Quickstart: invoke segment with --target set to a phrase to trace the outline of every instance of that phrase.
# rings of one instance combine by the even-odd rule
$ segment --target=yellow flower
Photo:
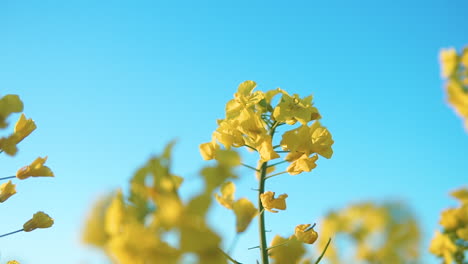
[[[106,221],[105,217],[112,198],[112,196],[108,195],[107,196],[101,197],[94,205],[90,212],[88,217],[87,217],[83,232],[82,239],[83,242],[89,244],[99,247],[104,247],[108,240],[109,240],[109,236],[106,231]]]
[[[440,53],[440,59],[442,71],[442,76],[447,78],[451,76],[455,71],[457,67],[457,54],[455,50],[456,49],[450,48],[448,49],[442,49]]]
[[[16,176],[17,178],[22,180],[32,176],[33,177],[53,177],[54,175],[50,168],[46,166],[43,166],[47,159],[47,156],[43,158],[39,157],[29,165],[23,167],[17,171]]]
[[[289,174],[294,175],[301,174],[299,173],[305,172],[303,171],[309,172],[317,166],[315,162],[317,161],[318,157],[317,155],[313,155],[313,156],[309,158],[306,154],[303,154],[300,158],[295,160],[288,166],[286,170]]]
[[[15,260],[10,260],[12,261],[8,261],[7,264],[21,264],[19,262]]]
[[[467,203],[468,205],[468,188],[464,187],[459,189],[458,189],[452,192],[451,195],[452,196],[457,199],[463,204]]]
[[[255,146],[258,151],[260,155],[261,161],[264,162],[274,159],[275,159],[280,157],[278,153],[274,151],[272,144],[272,140],[271,136],[268,135],[264,135],[259,142],[256,143]]]
[[[287,92],[281,90],[283,95],[279,104],[275,108],[273,112],[273,116],[276,121],[283,122],[292,125],[299,121],[302,125],[306,125],[309,121],[319,119],[320,117],[318,110],[314,107],[312,107],[312,95],[302,99],[296,94],[291,97]]]
[[[209,142],[201,144],[200,143],[199,149],[200,147],[200,152],[204,160],[210,160],[214,159],[216,154],[217,150],[219,150],[219,145],[216,144],[216,142]]]
[[[224,145],[224,147],[228,149],[232,147],[232,146],[237,147],[245,146],[245,142],[241,132],[238,130],[239,124],[239,120],[220,120],[218,124],[219,125],[215,132],[213,133],[213,137],[217,139],[217,141]]]
[[[245,231],[254,217],[257,215],[257,210],[254,206],[249,200],[245,198],[242,198],[238,200],[233,204],[233,210],[236,216],[236,229],[237,233],[240,233]]]
[[[457,249],[456,245],[453,243],[447,235],[443,234],[438,231],[436,231],[435,236],[432,240],[430,245],[429,250],[433,255],[444,257],[445,261],[446,264],[452,263],[453,257],[452,255]]]
[[[17,122],[14,129],[14,133],[16,141],[16,144],[20,142],[37,128],[33,120],[31,119],[26,119],[25,115],[21,114],[20,118]]]
[[[318,236],[317,232],[315,232],[311,226],[311,224],[299,224],[301,225],[297,225],[295,229],[295,236],[298,240],[304,242],[302,243],[312,244],[317,240]]]
[[[241,164],[241,159],[239,153],[234,150],[226,150],[222,149],[224,150],[219,150],[216,155],[216,159],[220,165],[231,167],[237,166]]]
[[[2,183],[4,184],[0,185],[0,202],[2,202],[2,203],[8,199],[10,197],[16,193],[16,188],[15,190],[16,185],[11,183],[13,182],[10,180],[6,183]]]
[[[225,207],[231,210],[234,202],[234,195],[236,188],[234,183],[230,181],[227,182],[222,184],[220,188],[221,194],[222,195],[217,195],[219,194],[215,193],[215,197],[218,203]]]
[[[441,214],[440,224],[447,229],[456,229],[459,224],[458,218],[457,215],[457,209],[453,208],[449,208],[451,209],[444,210]]]
[[[37,228],[48,228],[52,226],[54,222],[54,220],[48,215],[41,211],[39,211],[33,215],[33,218],[26,222],[23,226],[23,228],[25,232],[29,232]]]
[[[113,198],[109,206],[106,211],[105,216],[105,230],[110,236],[115,235],[119,233],[124,222],[126,213],[126,208],[121,190],[118,190],[116,194]]]
[[[283,134],[282,139],[280,143],[283,150],[287,150],[291,152],[284,158],[289,161],[292,161],[300,157],[304,154],[308,156],[313,153],[316,153],[326,158],[330,158],[333,153],[332,146],[334,142],[331,135],[327,129],[320,124],[320,122],[316,121],[311,126],[303,125],[295,129],[288,131]]]
[[[293,236],[289,239],[284,238],[278,235],[276,235],[273,239],[270,246],[271,249],[268,251],[270,256],[274,260],[273,264],[297,264],[306,251],[305,250],[303,244],[299,241]]]
[[[268,191],[261,194],[260,197],[263,207],[268,211],[273,213],[277,213],[279,211],[271,209],[276,209],[285,210],[286,208],[286,203],[285,199],[289,196],[287,194],[283,194],[278,197],[279,198],[274,198],[276,192]]]
[[[6,120],[11,113],[17,113],[23,111],[23,104],[18,95],[13,95],[9,94],[11,95],[6,95],[1,98],[0,101],[0,128],[4,128],[8,126],[8,124]]]
[[[4,137],[0,139],[0,149],[4,151],[7,154],[11,156],[15,155],[17,151],[16,142],[14,135],[14,134],[11,135],[7,137]]]
[[[261,101],[264,97],[263,93],[259,91],[252,93],[253,89],[256,87],[256,83],[253,81],[245,81],[239,85],[237,92],[234,95],[234,99],[230,100],[226,105],[226,118],[231,119],[235,118],[240,114],[242,110],[250,108]]]

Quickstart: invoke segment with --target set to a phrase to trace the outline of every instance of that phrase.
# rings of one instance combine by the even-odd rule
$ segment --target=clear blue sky
[[[198,145],[209,140],[219,118],[223,118],[225,105],[243,80],[256,80],[261,91],[280,87],[292,93],[313,94],[316,105],[323,115],[323,123],[332,132],[335,142],[333,159],[321,159],[316,170],[309,174],[279,177],[267,187],[271,190],[290,193],[288,211],[267,217],[273,231],[286,235],[296,224],[318,221],[328,210],[363,200],[405,199],[422,223],[426,244],[435,229],[441,209],[456,204],[447,196],[448,192],[468,182],[468,136],[459,119],[446,104],[439,72],[438,53],[441,48],[453,46],[459,49],[467,44],[468,6],[466,1],[212,1],[8,1],[0,1],[0,93],[19,94],[25,103],[25,114],[36,121],[38,129],[20,145],[20,151],[15,158],[2,157],[1,173],[7,176],[39,156],[49,155],[47,163],[57,175],[55,179],[34,179],[17,183],[18,194],[2,205],[1,233],[18,229],[36,210],[44,210],[55,218],[56,224],[52,229],[23,233],[0,239],[0,263],[15,257],[23,264],[60,263],[102,263],[98,256],[78,243],[84,216],[96,196],[118,187],[124,187],[134,171],[173,138],[179,138],[174,157],[175,173],[193,178],[204,163],[199,155]],[[257,245],[254,231],[240,238],[236,256],[242,261],[253,263],[254,252],[245,253],[245,248]],[[234,223],[224,209],[216,207],[212,220],[219,230],[221,222]],[[256,187],[252,175],[245,175],[241,184],[244,188]],[[239,194],[252,196],[254,192],[244,191]],[[225,232],[229,240],[233,232]]]

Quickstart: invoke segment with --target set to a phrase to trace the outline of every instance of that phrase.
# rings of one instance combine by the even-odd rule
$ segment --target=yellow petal
[[[215,143],[211,142],[206,142],[208,143],[204,143],[199,146],[200,150],[200,152],[204,160],[211,160],[215,158],[216,153],[220,146]]]
[[[451,76],[455,71],[457,66],[457,54],[455,50],[456,49],[450,48],[448,49],[442,49],[440,53],[440,60],[442,71],[442,76],[447,78]]]
[[[10,180],[6,183],[2,183],[4,184],[0,185],[0,202],[2,202],[2,203],[8,199],[10,197],[16,193],[16,188],[15,190],[16,185],[11,182],[13,181]]]
[[[53,177],[54,175],[50,168],[46,166],[43,166],[47,159],[47,156],[43,158],[39,157],[29,165],[25,166],[17,171],[16,176],[17,178],[22,180],[32,176],[33,177]]]
[[[304,242],[302,243],[312,244],[317,240],[318,236],[317,232],[314,231],[312,226],[310,229],[311,224],[299,224],[301,225],[297,225],[295,229],[295,236],[298,240]]]
[[[18,113],[22,111],[23,111],[23,104],[18,95],[13,95],[9,94],[4,96],[0,99],[0,128],[4,128],[8,126],[8,124],[6,120],[11,113]]]
[[[261,194],[260,197],[263,207],[267,210],[273,213],[277,213],[279,211],[275,210],[271,210],[274,209],[285,210],[286,208],[286,203],[285,199],[289,196],[287,194],[283,194],[281,195],[277,198],[274,197],[276,192],[268,191]]]
[[[26,119],[25,115],[21,114],[20,118],[17,122],[15,126],[14,133],[16,141],[16,144],[20,142],[26,137],[30,134],[36,129],[36,125],[32,119]]]
[[[240,233],[245,231],[254,217],[257,215],[257,210],[254,206],[249,200],[245,198],[242,198],[238,200],[233,204],[233,210],[236,216],[236,229],[237,233]]]
[[[215,197],[218,203],[225,207],[231,210],[234,202],[234,196],[236,188],[234,183],[230,181],[227,182],[221,185],[220,189],[221,193],[221,195],[219,195],[215,193]]]
[[[317,155],[313,155],[313,156],[309,158],[306,154],[303,154],[300,158],[295,160],[288,166],[286,171],[291,175],[296,175],[301,173],[305,171],[305,172],[309,172],[317,166],[315,162],[318,158],[318,156]]]

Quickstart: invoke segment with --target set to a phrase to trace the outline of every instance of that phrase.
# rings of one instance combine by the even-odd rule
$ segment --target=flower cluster
[[[321,117],[317,108],[313,106],[312,96],[301,98],[297,94],[291,95],[279,88],[265,92],[254,90],[256,83],[252,81],[247,81],[240,84],[234,98],[227,103],[226,108],[225,118],[218,121],[218,128],[213,132],[211,141],[200,145],[201,156],[206,160],[214,159],[220,161],[220,153],[225,150],[244,147],[248,150],[257,152],[259,160],[257,168],[246,164],[241,164],[255,171],[259,183],[257,203],[257,208],[246,198],[234,199],[235,187],[233,181],[226,181],[220,187],[220,194],[215,194],[216,200],[223,206],[233,211],[237,221],[236,232],[243,232],[254,217],[258,215],[260,224],[260,243],[259,248],[263,264],[269,263],[270,258],[277,264],[286,263],[299,263],[305,251],[303,247],[303,243],[310,244],[315,242],[318,235],[309,224],[300,224],[296,226],[294,234],[289,239],[276,236],[268,248],[265,233],[265,211],[277,213],[281,210],[286,210],[286,202],[287,194],[282,194],[275,198],[275,192],[266,190],[265,185],[267,179],[285,173],[293,175],[312,171],[316,166],[319,155],[329,159],[333,153],[331,146],[334,142],[330,133],[319,121]],[[279,127],[285,125],[294,126],[288,130],[282,132],[278,144],[274,144],[275,138],[279,131]],[[284,163],[288,164],[284,172],[274,173],[275,167]],[[268,163],[280,159],[272,165]],[[279,98],[275,99],[278,94]]]
[[[442,76],[447,79],[445,86],[445,91],[446,89],[448,103],[453,107],[455,111],[464,121],[466,130],[468,131],[468,46],[459,54],[457,54],[456,50],[452,48],[442,50],[440,53],[440,57]]]
[[[54,175],[50,168],[43,165],[46,161],[47,157],[43,158],[39,157],[29,165],[27,165],[17,171],[15,175],[0,178],[0,180],[7,180],[9,181],[0,185],[0,203],[4,202],[17,193],[15,184],[10,179],[24,180],[30,177],[53,177]],[[16,155],[18,151],[17,144],[19,143],[33,132],[36,128],[35,122],[31,119],[27,119],[23,112],[15,125],[13,132],[6,136],[0,138],[0,153],[4,153],[10,156]],[[6,129],[9,125],[8,118],[15,113],[19,113],[23,111],[23,103],[17,95],[13,95],[9,94],[0,98],[0,129]],[[29,232],[38,228],[47,228],[53,226],[53,218],[40,211],[33,215],[33,218],[29,220],[24,224],[22,229],[4,234],[0,236],[1,237],[13,234],[22,231]],[[14,264],[18,261],[10,261],[8,263]]]
[[[441,213],[441,217],[439,223],[442,227],[442,232],[436,231],[435,235],[431,242],[429,250],[433,254],[444,259],[444,264],[450,264],[454,263],[461,264],[465,264],[465,255],[468,250],[468,188],[461,188],[451,193],[452,196],[458,200],[461,204],[459,207],[446,209]]]
[[[355,263],[386,263],[399,264],[416,263],[419,255],[419,250],[420,232],[416,221],[408,209],[405,208],[404,204],[391,202],[380,205],[368,202],[369,203],[360,203],[351,205],[341,210],[332,211],[322,220],[320,234],[338,237],[344,237],[351,241],[351,247],[346,249],[337,247],[342,243],[337,242],[329,248],[325,257],[332,264]],[[323,245],[328,242],[323,239],[319,239],[318,244]]]
[[[282,174],[296,175],[314,169],[319,155],[327,158],[331,158],[333,141],[328,130],[318,121],[321,117],[318,111],[312,104],[312,96],[301,98],[297,95],[291,95],[280,89],[272,90],[267,92],[253,91],[256,85],[253,81],[246,81],[240,85],[232,100],[226,104],[226,118],[219,121],[211,141],[200,145],[201,156],[206,160],[217,160],[214,165],[204,167],[200,173],[203,183],[203,190],[189,199],[182,200],[179,194],[183,179],[170,171],[170,163],[172,144],[168,145],[161,155],[153,157],[131,177],[130,187],[127,192],[118,191],[97,201],[86,222],[83,234],[83,242],[100,248],[114,262],[123,264],[164,263],[187,263],[220,264],[229,262],[238,263],[221,248],[221,238],[207,223],[207,213],[213,200],[232,211],[236,220],[235,229],[237,233],[242,233],[247,229],[254,218],[258,217],[260,222],[260,239],[259,246],[262,264],[268,264],[270,260],[277,264],[289,264],[307,260],[303,256],[305,252],[304,244],[313,244],[319,237],[312,224],[298,224],[289,238],[275,237],[271,242],[271,246],[267,247],[265,224],[265,211],[276,213],[287,208],[286,204],[287,194],[275,195],[275,192],[265,190],[266,179]],[[257,206],[246,197],[235,198],[236,187],[233,181],[238,178],[234,172],[234,167],[242,165],[254,170],[259,182]],[[251,151],[256,151],[259,156],[259,164],[257,168],[242,163],[239,154],[231,148],[245,147]],[[279,127],[285,125],[295,126],[284,132],[277,145],[273,145],[275,133]],[[275,167],[283,163],[289,164],[282,173],[273,173]],[[280,159],[284,153],[283,159],[273,164],[268,164],[271,160]],[[275,99],[278,103],[273,105]]]
[[[170,169],[171,151],[173,144],[169,144],[161,155],[153,157],[141,168],[134,175],[131,179],[127,196],[119,190],[96,203],[87,220],[83,234],[83,241],[101,249],[116,263],[127,264],[160,263],[179,263],[188,257],[196,257],[197,263],[210,264],[219,264],[228,263],[224,253],[220,248],[221,237],[209,226],[206,220],[206,215],[213,199],[213,191],[217,188],[227,179],[237,178],[232,169],[236,160],[241,161],[236,153],[231,151],[222,151],[218,153],[220,160],[216,165],[203,168],[201,174],[204,181],[204,188],[201,192],[184,203],[179,194],[179,189],[183,182],[182,178],[172,173]],[[248,216],[244,214],[245,206],[241,200],[232,205],[239,208],[239,228],[243,228],[243,223]],[[176,241],[172,243],[166,242],[167,237],[171,237]]]

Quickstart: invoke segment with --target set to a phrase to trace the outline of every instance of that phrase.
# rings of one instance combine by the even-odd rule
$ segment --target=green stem
[[[218,249],[220,252],[222,254],[229,260],[233,263],[238,264],[243,264],[235,260],[230,256],[222,250],[219,248]]]
[[[254,147],[247,145],[245,145],[246,147],[251,149],[255,151],[257,151]]]
[[[331,241],[331,239],[330,237],[324,249],[319,257],[315,263],[315,264],[319,264],[319,263],[323,257],[326,252],[327,249]]]
[[[16,176],[10,176],[6,177],[0,178],[0,180],[4,180],[9,179],[16,178]]]
[[[291,240],[287,240],[286,242],[280,244],[267,248],[267,250],[270,250],[274,248],[288,244],[290,241]]]
[[[259,170],[249,165],[242,163],[240,164],[245,167],[246,167],[255,171],[258,172]]]
[[[280,164],[288,162],[289,161],[284,160],[267,166],[269,169],[269,167],[273,167]]]
[[[260,198],[260,194],[264,193],[265,187],[265,179],[267,167],[267,162],[263,162],[261,165],[260,169],[261,175],[260,174],[259,189],[258,201],[259,219],[259,227],[260,247],[262,263],[263,264],[269,264],[269,263],[266,238],[265,225],[265,218],[263,213],[262,213],[264,209]]]
[[[265,180],[270,178],[283,174],[288,172],[286,171],[284,171],[282,172],[270,175],[264,178]]]
[[[23,229],[19,229],[21,230],[18,230],[8,233],[1,235],[0,236],[0,237],[4,237],[12,234],[14,234],[25,230]]]

